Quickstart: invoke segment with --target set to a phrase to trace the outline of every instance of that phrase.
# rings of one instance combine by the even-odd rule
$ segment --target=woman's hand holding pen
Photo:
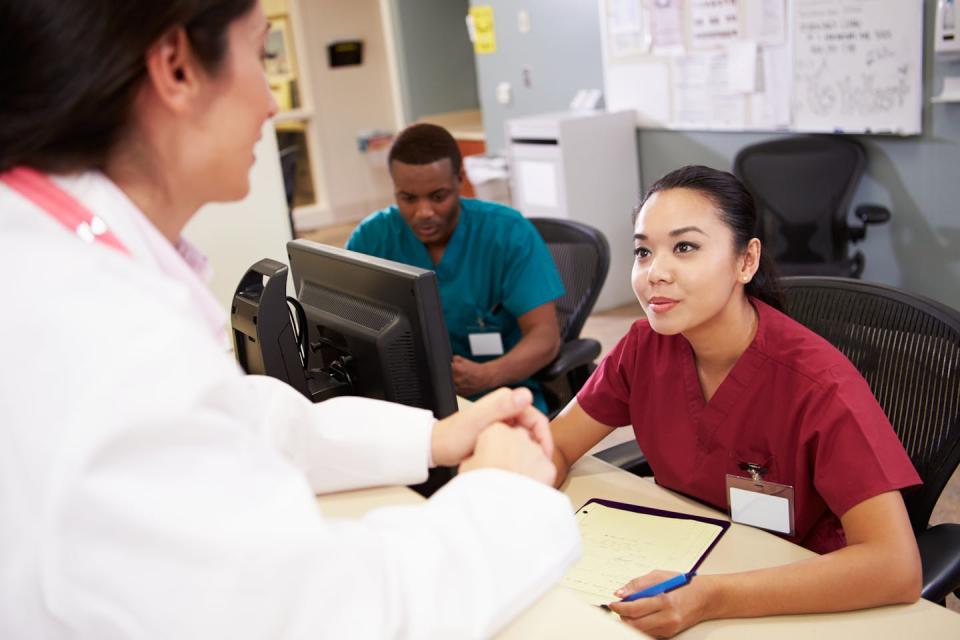
[[[521,388],[513,390],[502,388],[488,394],[468,407],[435,424],[431,442],[434,464],[445,466],[457,465],[473,454],[482,433],[490,426],[498,423],[519,429],[521,435],[532,443],[549,460],[553,452],[553,442],[547,418],[532,405],[532,395],[528,389]]]
[[[709,577],[698,576],[687,585],[653,597],[641,598],[629,602],[615,601],[606,606],[619,615],[623,621],[648,634],[662,638],[671,637],[704,620],[709,597],[710,582]],[[632,580],[616,591],[614,595],[623,598],[677,575],[675,572],[655,571]]]

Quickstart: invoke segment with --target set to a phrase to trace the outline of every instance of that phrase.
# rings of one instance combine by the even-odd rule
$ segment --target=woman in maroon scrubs
[[[824,555],[786,566],[734,574],[697,576],[689,585],[663,595],[610,606],[627,622],[654,635],[671,635],[707,619],[855,609],[917,600],[922,574],[916,545],[899,489],[920,483],[919,477],[864,379],[840,351],[784,314],[775,275],[754,234],[757,213],[752,197],[732,174],[694,165],[669,173],[650,188],[636,212],[632,285],[647,318],[636,321],[576,397],[552,425],[559,486],[572,463],[617,427],[631,425],[659,484],[727,511],[726,474],[748,476],[747,465],[760,472],[763,481],[793,486],[794,535],[786,538]],[[610,597],[620,598],[670,576],[658,572],[637,578]]]

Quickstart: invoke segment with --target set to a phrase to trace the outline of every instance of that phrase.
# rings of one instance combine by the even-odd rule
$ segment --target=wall
[[[869,154],[867,171],[852,204],[872,202],[888,206],[894,215],[891,224],[871,229],[861,247],[866,257],[865,279],[889,284],[931,297],[960,310],[960,108],[960,104],[929,104],[929,97],[939,92],[939,86],[946,64],[934,60],[931,38],[936,0],[925,0],[924,134],[908,138],[860,136]],[[498,53],[488,56],[477,56],[479,83],[487,140],[502,145],[504,120],[512,116],[563,109],[576,88],[602,85],[598,0],[530,0],[520,3],[503,0],[471,0],[475,4],[493,4],[496,13]],[[642,185],[646,186],[668,171],[685,164],[698,163],[729,169],[736,151],[749,144],[777,136],[773,134],[722,133],[646,130],[637,132]],[[534,86],[528,90],[515,90],[516,103],[506,108],[494,102],[495,83],[506,79],[516,86],[523,64],[533,65]],[[516,30],[515,11],[523,7],[531,14],[532,31],[524,36]],[[553,71],[540,73],[539,66],[553,60]],[[543,76],[551,77],[557,86],[544,87]],[[960,74],[957,63],[950,68]]]
[[[288,0],[297,4],[304,41],[298,46],[310,68],[311,99],[318,137],[310,158],[319,164],[323,183],[317,191],[326,194],[326,207],[318,212],[298,212],[297,226],[305,228],[356,220],[394,200],[383,153],[368,156],[357,151],[356,136],[363,129],[396,130],[399,125],[428,114],[479,107],[473,55],[464,22],[469,0]],[[364,41],[364,63],[360,66],[331,69],[327,62],[327,45],[335,40],[356,38]],[[383,25],[392,23],[393,31],[387,39]],[[394,82],[399,85],[400,100],[394,100]],[[396,76],[392,78],[391,53],[396,66]],[[384,20],[380,10],[388,8],[390,15]]]
[[[468,37],[465,20],[469,7],[469,0],[391,0],[398,70],[405,122],[412,122],[425,115],[479,108],[476,76],[472,47]]]
[[[264,125],[262,138],[255,148],[256,160],[251,170],[249,195],[240,202],[207,205],[198,212],[184,230],[184,236],[206,254],[214,271],[211,290],[227,311],[230,306],[236,286],[248,268],[259,259],[270,258],[287,263],[285,244],[291,237],[275,133],[271,123]]]
[[[531,114],[566,109],[578,90],[586,88],[602,88],[601,48],[598,0],[471,0],[471,5],[489,5],[493,7],[497,49],[495,53],[475,56],[487,149],[493,152],[503,149],[505,145],[504,124],[507,119]],[[498,104],[495,97],[496,86],[502,82],[509,82],[512,88],[512,103],[505,105]],[[518,12],[521,8],[526,10],[530,18],[530,31],[523,35],[518,28]],[[523,86],[523,66],[530,68],[531,87]]]
[[[330,210],[325,219],[310,221],[315,224],[357,219],[391,201],[392,188],[384,164],[380,162],[371,163],[357,148],[356,138],[359,131],[373,128],[392,129],[395,121],[385,43],[377,0],[300,0],[299,9],[305,41],[301,47],[309,61],[313,93],[312,97],[319,141],[311,153],[320,155]],[[362,65],[336,68],[329,68],[327,58],[327,46],[331,41],[361,38],[364,42],[364,60]]]

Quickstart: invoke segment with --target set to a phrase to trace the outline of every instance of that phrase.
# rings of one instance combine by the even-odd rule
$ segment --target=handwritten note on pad
[[[561,584],[591,604],[606,604],[616,599],[613,592],[631,579],[657,569],[685,573],[693,570],[699,565],[729,526],[728,522],[651,509],[603,500],[594,499],[585,504],[576,514],[582,537],[583,554],[580,560],[564,577]]]

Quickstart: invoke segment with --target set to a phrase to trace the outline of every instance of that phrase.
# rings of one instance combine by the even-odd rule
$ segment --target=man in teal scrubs
[[[472,398],[500,386],[526,386],[532,389],[538,408],[547,409],[539,385],[529,377],[554,359],[561,343],[554,301],[565,292],[549,250],[534,226],[516,210],[497,203],[459,197],[463,178],[461,153],[448,131],[435,125],[416,124],[403,131],[394,142],[388,158],[397,204],[374,213],[361,222],[346,244],[348,249],[435,271],[453,353],[452,370],[457,393]]]

